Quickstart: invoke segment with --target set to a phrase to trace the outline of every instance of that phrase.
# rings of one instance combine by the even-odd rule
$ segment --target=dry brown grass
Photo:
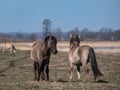
[[[83,41],[79,44],[84,45],[88,45],[92,47],[120,47],[120,41]],[[58,45],[61,46],[69,46],[69,42],[59,42]]]
[[[98,64],[99,67],[104,76],[100,78],[99,77],[99,82],[94,82],[94,78],[93,75],[90,64],[89,66],[90,70],[90,81],[86,81],[86,77],[85,72],[83,68],[81,68],[81,81],[78,81],[77,77],[76,68],[74,70],[73,77],[73,81],[71,82],[69,82],[69,72],[68,57],[66,52],[58,52],[58,54],[56,55],[52,55],[50,61],[50,81],[46,82],[38,82],[33,80],[34,75],[33,72],[32,62],[29,57],[29,51],[22,51],[18,50],[18,52],[15,57],[13,57],[8,53],[4,53],[3,55],[0,51],[0,90],[120,90],[120,55],[118,54],[98,54],[97,52],[96,56]]]
[[[120,53],[120,41],[85,41],[81,42],[81,45],[88,45],[94,48],[101,48],[99,49],[95,49],[95,52],[98,53]],[[58,45],[58,50],[63,51],[64,51],[68,52],[69,50],[69,42],[59,42]]]
[[[100,49],[95,49],[95,52],[98,53],[120,53],[120,41],[85,41],[81,42],[81,45],[88,45],[94,48],[102,48]],[[32,47],[33,42],[29,43],[24,42],[20,43],[14,43],[14,44],[17,49],[24,50],[31,50],[31,45]],[[57,47],[59,51],[68,52],[69,50],[69,42],[58,42]],[[1,43],[0,46],[4,46],[4,43]],[[111,49],[108,49],[109,48]]]

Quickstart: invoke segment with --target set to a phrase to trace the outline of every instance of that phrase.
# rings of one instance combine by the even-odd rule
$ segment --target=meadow
[[[91,79],[88,81],[86,79],[85,73],[82,67],[81,70],[81,79],[79,82],[77,78],[76,68],[74,68],[73,81],[71,82],[69,82],[69,70],[68,57],[66,48],[68,48],[68,43],[66,42],[60,42],[58,45],[58,47],[59,51],[57,55],[52,55],[50,61],[50,81],[46,82],[47,81],[42,82],[34,81],[34,77],[33,70],[32,61],[30,58],[30,51],[29,51],[32,44],[31,43],[27,44],[22,43],[17,45],[18,44],[14,44],[18,47],[22,46],[25,48],[25,44],[28,49],[29,50],[22,49],[18,49],[16,55],[14,57],[7,52],[4,53],[0,52],[0,90],[120,90],[120,56],[119,49],[115,49],[109,50],[106,52],[105,53],[104,49],[100,49],[100,51],[97,49],[95,49],[96,53],[96,56],[98,64],[99,67],[104,76],[99,78],[99,81],[95,83],[93,75],[91,68],[91,66],[89,63],[90,72]],[[101,48],[102,46],[102,45],[106,47],[108,46],[113,48],[114,45],[114,47],[118,47],[120,46],[119,42],[114,42],[118,44],[114,44],[114,43],[109,44],[101,44]],[[93,47],[100,45],[97,41],[96,45],[94,43],[86,43],[89,45]],[[85,42],[81,43],[84,44],[85,44]]]
[[[120,53],[120,41],[82,41],[81,40],[80,45],[88,45],[94,48],[97,53]],[[31,47],[34,42],[21,42],[19,43],[13,43],[17,49],[24,50],[31,50]],[[69,42],[67,41],[60,41],[59,43],[58,41],[57,48],[58,50],[62,52],[68,52],[69,50]],[[0,43],[0,47],[3,47],[4,45],[4,43]]]

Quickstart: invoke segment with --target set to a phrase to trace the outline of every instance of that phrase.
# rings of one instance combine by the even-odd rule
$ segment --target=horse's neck
[[[79,45],[70,45],[70,50],[75,49],[79,47]]]
[[[43,51],[45,52],[45,56],[50,56],[50,50],[45,44]]]

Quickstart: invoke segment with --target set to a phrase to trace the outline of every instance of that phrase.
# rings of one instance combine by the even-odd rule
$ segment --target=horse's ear
[[[50,36],[49,40],[52,40],[52,36]]]
[[[44,39],[44,43],[47,45],[50,39],[51,40],[53,39],[51,38],[53,37],[49,36]]]
[[[47,36],[44,40],[44,42],[47,46],[48,40],[49,36],[48,38]]]
[[[71,38],[74,36],[71,34],[68,36]]]
[[[45,43],[47,40],[47,36],[44,40]]]

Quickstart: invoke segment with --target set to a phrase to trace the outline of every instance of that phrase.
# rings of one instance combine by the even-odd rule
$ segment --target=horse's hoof
[[[49,81],[49,78],[48,78],[46,79],[45,80],[45,81]]]
[[[34,78],[34,81],[38,80],[36,79],[38,78]]]
[[[78,79],[78,82],[81,82],[81,79]]]

